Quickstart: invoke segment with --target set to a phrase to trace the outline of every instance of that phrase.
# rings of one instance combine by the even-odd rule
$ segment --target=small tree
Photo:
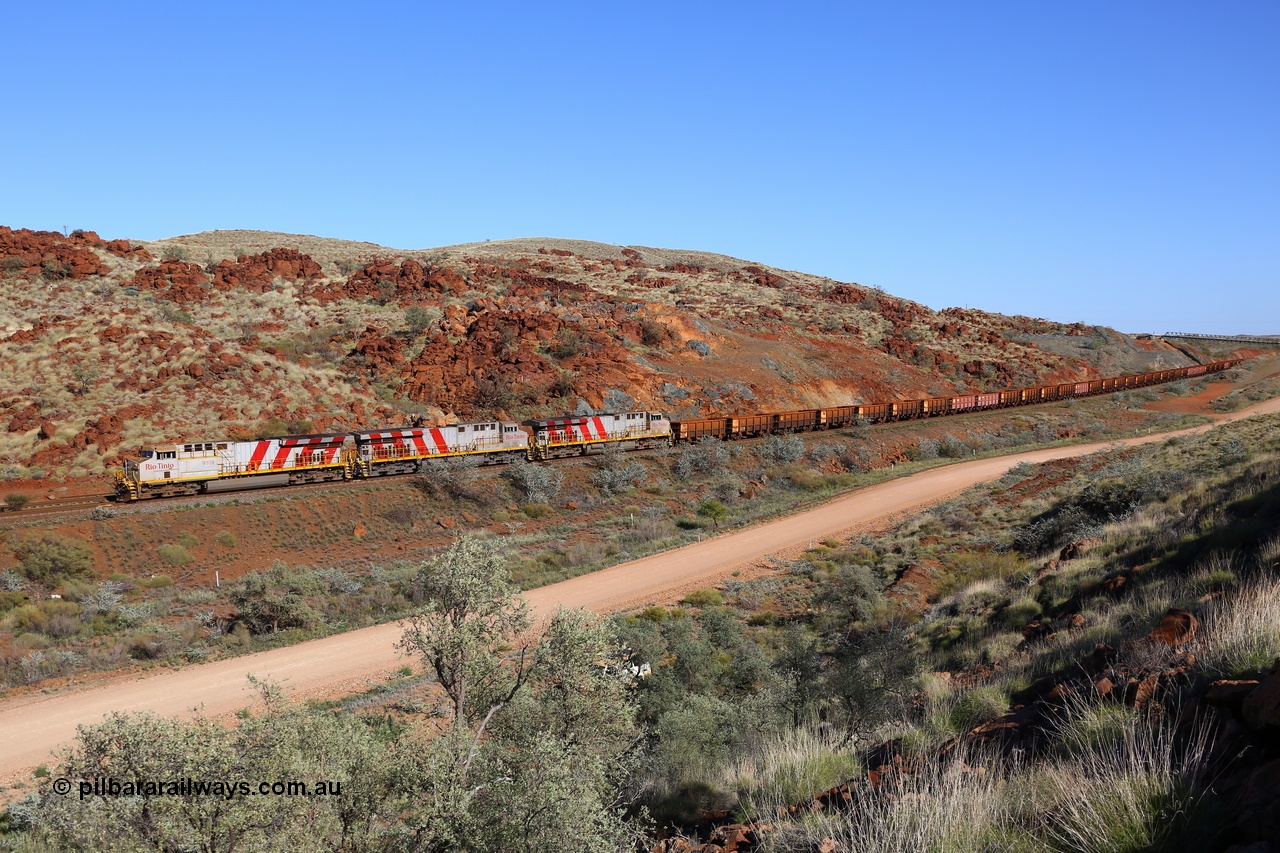
[[[711,499],[700,503],[696,509],[697,514],[705,517],[711,520],[717,528],[720,522],[727,518],[728,514],[728,508],[718,500]]]
[[[868,737],[885,722],[900,718],[917,686],[919,654],[913,642],[902,630],[875,630],[861,636],[850,638],[837,651],[837,662],[826,683],[826,690],[843,712],[846,736],[850,741]]]
[[[462,536],[447,551],[424,564],[417,580],[430,599],[423,613],[411,618],[398,647],[407,653],[419,655],[432,670],[453,704],[455,730],[459,730],[469,723],[482,719],[481,732],[492,714],[509,702],[524,682],[526,648],[519,651],[516,667],[504,667],[499,648],[511,645],[530,625],[527,605],[510,584],[503,554],[496,541]]]
[[[25,507],[29,501],[29,496],[20,494],[10,494],[5,497],[4,502],[7,508],[11,511],[18,511]]]
[[[83,363],[74,364],[71,371],[74,382],[73,392],[78,395],[83,395],[90,392],[99,377],[99,371],[93,366]]]
[[[454,705],[452,728],[429,742],[420,754],[417,787],[425,792],[412,819],[421,851],[460,851],[573,850],[588,853],[609,853],[630,848],[631,827],[615,804],[629,746],[634,740],[634,714],[620,680],[606,677],[595,664],[616,655],[616,639],[598,619],[581,613],[557,614],[537,647],[520,639],[530,624],[527,605],[510,584],[504,566],[505,556],[494,540],[463,537],[423,566],[417,581],[432,599],[422,613],[410,620],[398,648],[422,658]]]
[[[786,686],[784,704],[791,717],[792,728],[799,729],[809,708],[817,698],[822,659],[814,636],[800,625],[792,624],[784,629],[782,647],[773,665]]]
[[[399,759],[358,716],[313,712],[285,703],[276,687],[258,685],[267,703],[266,711],[230,728],[202,716],[188,722],[144,713],[114,713],[101,722],[79,727],[75,742],[63,752],[56,775],[98,788],[91,794],[69,796],[42,779],[39,796],[22,810],[50,846],[35,844],[36,849],[114,850],[129,853],[163,850],[223,851],[252,850],[273,853],[303,849],[352,851],[396,849],[396,828],[387,824],[386,815],[403,812],[405,797],[398,777]],[[257,783],[305,783],[310,789],[322,782],[340,796],[257,796]],[[173,788],[191,778],[210,786],[208,793],[183,796]],[[109,785],[127,783],[139,786],[133,796],[112,795]]]

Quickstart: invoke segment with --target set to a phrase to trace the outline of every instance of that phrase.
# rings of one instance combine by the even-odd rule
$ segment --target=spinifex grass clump
[[[1273,575],[1259,575],[1248,579],[1239,586],[1210,601],[1205,608],[1202,628],[1205,638],[1199,648],[1200,663],[1208,672],[1224,678],[1255,677],[1269,668],[1280,655],[1280,580]]]
[[[1149,716],[1118,706],[1097,707],[1082,701],[1071,703],[1055,734],[1056,748],[1052,757],[1038,761],[960,746],[947,754],[929,757],[884,776],[878,785],[856,782],[852,804],[843,812],[822,814],[782,824],[771,838],[772,849],[789,853],[817,849],[830,838],[838,849],[871,853],[1042,851],[1046,853],[1099,853],[1169,849],[1170,842],[1205,837],[1217,825],[1210,813],[1213,744],[1203,727],[1180,733],[1165,719]]]

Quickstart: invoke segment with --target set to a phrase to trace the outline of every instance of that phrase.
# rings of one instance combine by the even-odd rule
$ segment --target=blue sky
[[[955,305],[1156,332],[1280,333],[1280,4],[1273,2],[1160,2],[770,3],[422,3],[16,4],[5,13],[6,120],[0,133],[0,224],[41,229],[88,228],[110,238],[154,239],[212,229],[244,228],[306,233],[416,249],[485,239],[542,236],[711,251],[883,288],[938,308]]]

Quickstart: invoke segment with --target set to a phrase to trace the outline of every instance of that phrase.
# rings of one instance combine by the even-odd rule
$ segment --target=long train
[[[1239,359],[1109,378],[962,395],[759,414],[674,421],[659,413],[636,411],[526,420],[521,423],[494,421],[433,427],[414,426],[358,432],[289,436],[248,441],[215,440],[143,447],[138,458],[128,458],[114,474],[117,499],[132,501],[156,497],[192,496],[205,493],[426,472],[433,461],[453,457],[475,458],[483,464],[502,464],[525,460],[535,462],[612,450],[635,450],[695,441],[707,437],[728,440],[791,432],[836,429],[866,424],[959,414],[1103,394],[1221,372],[1240,363]]]

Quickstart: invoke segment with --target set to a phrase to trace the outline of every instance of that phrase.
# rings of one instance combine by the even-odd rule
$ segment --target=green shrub
[[[18,571],[30,581],[53,586],[67,578],[89,575],[92,556],[90,549],[82,540],[72,537],[46,533],[37,538],[22,540],[13,551],[19,562]]]
[[[257,439],[262,439],[287,435],[289,431],[287,423],[282,419],[278,417],[271,417],[260,421],[252,436]]]
[[[174,567],[183,567],[191,564],[195,560],[186,548],[179,544],[170,543],[160,546],[158,550],[159,555],[164,562]]]
[[[522,505],[520,509],[529,519],[539,519],[553,514],[554,510],[551,506],[545,503],[532,503]]]
[[[717,474],[725,469],[729,460],[729,450],[717,439],[706,435],[697,444],[685,445],[672,467],[673,472],[681,479],[687,479],[696,474]]]
[[[28,504],[29,500],[29,496],[20,494],[9,494],[4,498],[4,502],[7,508],[11,511],[16,511],[20,510]]]
[[[165,575],[156,575],[140,581],[140,585],[150,589],[156,589],[168,587],[174,584],[172,577]]]
[[[553,343],[548,347],[548,351],[554,358],[561,359],[569,358],[580,354],[590,348],[590,341],[579,331],[566,327],[561,329]]]
[[[723,604],[723,596],[718,590],[712,589],[698,589],[687,595],[682,601],[683,604],[698,607],[718,606]]]
[[[440,317],[440,309],[430,309],[419,306],[412,306],[405,310],[404,318],[406,326],[415,337],[420,335],[435,323]]]
[[[177,538],[177,544],[181,545],[183,548],[190,549],[199,546],[199,539],[193,535],[187,532],[182,532]]]
[[[224,530],[218,533],[214,538],[216,543],[222,547],[231,548],[235,547],[238,543],[237,537],[229,531]]]
[[[803,458],[806,449],[803,440],[794,435],[781,436],[777,435],[770,435],[759,443],[755,448],[755,452],[762,462],[768,465],[775,465],[788,464]]]
[[[10,617],[13,634],[33,633],[56,638],[68,637],[78,632],[81,626],[80,607],[73,602],[58,600],[48,600],[16,609]]]

